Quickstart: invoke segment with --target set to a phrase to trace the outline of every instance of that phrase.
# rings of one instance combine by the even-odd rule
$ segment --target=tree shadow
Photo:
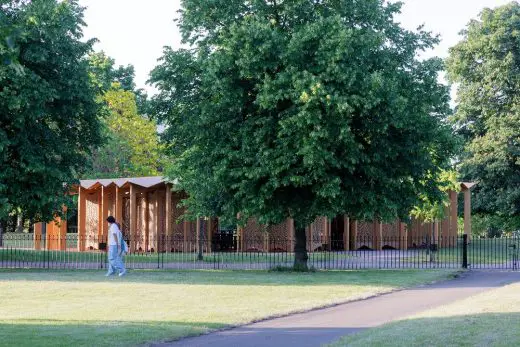
[[[92,322],[68,320],[32,320],[10,321],[6,323],[0,321],[0,346],[126,346],[132,346],[164,340],[170,341],[188,336],[195,336],[226,326],[222,324],[201,322],[195,323],[190,322],[150,321],[120,321]]]
[[[417,278],[413,276],[425,270],[337,270],[319,271],[306,273],[292,272],[283,272],[255,270],[129,270],[125,277],[112,276],[108,278],[104,276],[106,270],[65,270],[43,269],[0,269],[0,280],[17,281],[44,281],[67,282],[118,283],[183,284],[192,285],[251,285],[274,286],[328,286],[335,285],[392,287],[413,286],[434,280],[446,280],[454,277],[458,271],[448,270],[437,270],[437,274],[426,276],[419,274]]]

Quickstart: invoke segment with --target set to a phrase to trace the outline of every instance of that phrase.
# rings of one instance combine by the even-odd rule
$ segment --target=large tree
[[[0,69],[0,198],[0,218],[5,217],[7,212],[13,209],[21,210],[30,218],[49,220],[69,201],[67,195],[76,179],[77,170],[83,165],[88,146],[100,142],[98,111],[93,88],[89,78],[87,56],[91,50],[92,41],[82,41],[83,9],[74,1],[41,0],[37,1],[11,0],[0,4],[0,26],[0,53],[3,59]]]
[[[382,220],[406,216],[424,193],[436,200],[442,195],[435,179],[453,152],[451,130],[444,121],[449,109],[447,88],[436,81],[443,64],[439,59],[416,60],[417,53],[434,45],[438,41],[429,32],[403,30],[393,18],[401,6],[380,0],[315,1],[311,0],[269,1],[263,0],[183,0],[179,25],[184,41],[193,48],[177,50],[165,49],[160,65],[151,73],[151,81],[160,90],[155,99],[155,111],[168,126],[165,137],[170,140],[176,158],[170,174],[190,196],[186,202],[193,215],[215,214],[230,219],[239,216],[242,223],[253,216],[265,224],[276,224],[289,217],[294,218],[296,231],[295,266],[307,266],[305,227],[317,217],[347,213],[356,219],[371,218]]]
[[[452,82],[457,83],[457,106],[454,118],[454,123],[467,142],[466,150],[461,157],[460,169],[461,177],[467,180],[479,181],[475,191],[474,212],[508,218],[508,228],[518,228],[520,223],[520,158],[520,6],[516,1],[507,5],[493,9],[484,9],[478,19],[471,21],[462,33],[463,37],[460,43],[451,49],[447,65],[448,73]]]

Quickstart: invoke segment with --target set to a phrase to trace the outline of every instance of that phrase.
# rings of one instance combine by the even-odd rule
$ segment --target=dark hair
[[[109,217],[105,220],[110,223],[115,223],[116,221],[114,217],[112,216],[107,216]]]

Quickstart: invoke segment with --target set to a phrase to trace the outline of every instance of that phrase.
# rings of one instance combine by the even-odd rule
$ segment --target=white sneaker
[[[127,271],[125,269],[123,272],[119,273],[119,275],[117,276],[121,277],[125,275]]]

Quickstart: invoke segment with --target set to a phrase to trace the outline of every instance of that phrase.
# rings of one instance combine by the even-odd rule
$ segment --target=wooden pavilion
[[[186,194],[173,190],[172,184],[159,177],[126,178],[90,180],[82,180],[77,188],[78,200],[78,225],[77,250],[81,251],[106,249],[108,226],[105,219],[112,214],[120,224],[123,234],[128,241],[131,252],[195,251],[200,243],[209,251],[219,249],[214,239],[220,236],[218,218],[206,218],[195,221],[187,221],[179,220],[185,211],[179,204]],[[386,248],[403,249],[421,246],[422,240],[441,246],[454,246],[457,238],[458,192],[449,192],[450,204],[446,207],[445,220],[428,223],[413,219],[410,225],[397,221],[386,225],[376,221],[356,221],[343,214],[332,218],[320,217],[307,228],[307,247],[309,251],[324,250],[354,250],[362,248],[381,250]],[[232,250],[241,251],[292,251],[294,247],[294,222],[290,219],[277,225],[261,226],[253,218],[243,227],[237,227],[234,236],[236,243]],[[46,237],[45,248],[50,249],[63,250],[67,248],[66,235],[66,221],[57,220],[46,225],[46,235],[42,236],[43,224],[39,223],[34,226],[35,248],[40,250],[42,237]],[[471,189],[474,183],[461,183],[461,190],[464,196],[464,233],[471,235]]]

